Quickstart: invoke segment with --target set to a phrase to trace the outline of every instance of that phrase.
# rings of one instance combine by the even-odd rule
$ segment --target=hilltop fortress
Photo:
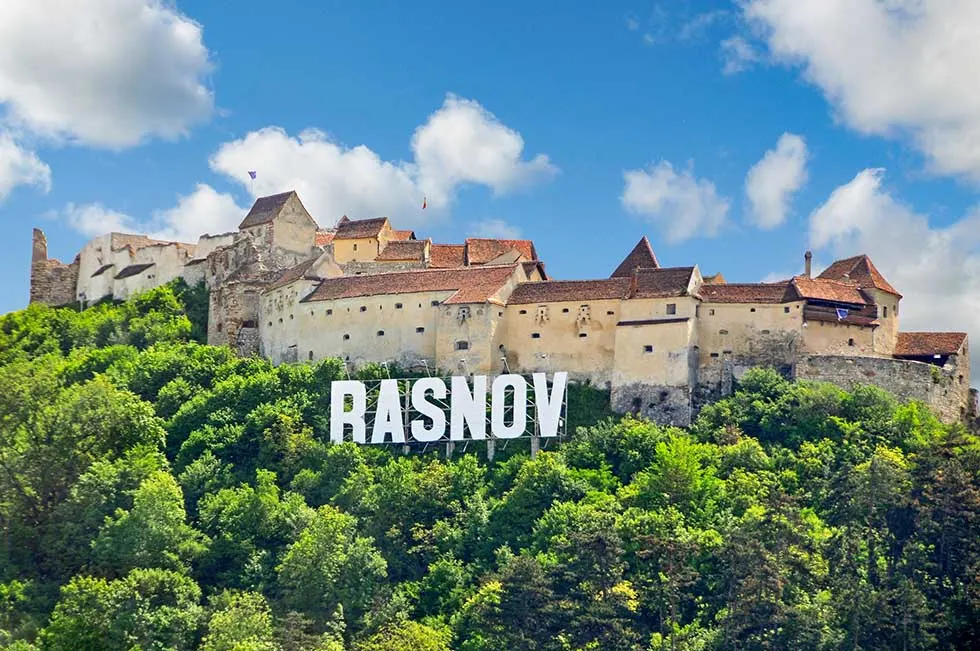
[[[195,244],[155,240],[142,235],[112,233],[90,240],[70,265],[48,258],[44,233],[34,230],[30,302],[87,305],[109,296],[119,300],[181,277],[191,284],[204,281],[210,291],[208,343],[231,346],[243,355],[263,355],[278,363],[340,357],[353,367],[368,362],[394,362],[405,368],[461,374],[488,374],[568,371],[570,378],[610,390],[614,410],[639,414],[665,424],[688,425],[701,405],[732,392],[732,382],[753,366],[773,367],[788,377],[830,381],[847,388],[859,383],[875,384],[903,398],[922,400],[950,423],[974,415],[966,333],[899,331],[901,295],[864,255],[837,261],[814,277],[808,252],[802,274],[777,283],[727,283],[720,274],[704,277],[697,266],[662,268],[645,236],[606,279],[553,281],[530,240],[468,239],[463,244],[437,244],[410,231],[394,229],[388,219],[340,220],[332,229],[321,229],[293,191],[257,199],[235,233],[202,236]]]

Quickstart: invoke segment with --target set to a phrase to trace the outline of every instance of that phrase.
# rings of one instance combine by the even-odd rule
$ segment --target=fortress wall
[[[915,400],[923,402],[934,410],[944,422],[958,422],[970,414],[970,394],[968,369],[963,368],[969,361],[953,355],[943,368],[927,363],[887,358],[848,356],[803,355],[798,361],[795,374],[796,378],[830,382],[849,390],[859,384],[872,384],[892,393],[902,400]]]
[[[582,382],[587,381],[596,386],[607,388],[611,380],[615,350],[616,328],[620,310],[620,299],[604,299],[580,301],[558,302],[542,305],[511,305],[501,309],[506,316],[500,339],[505,348],[508,364],[511,369],[527,372],[544,372],[567,371],[571,379]],[[545,308],[546,314],[539,317],[538,308]]]
[[[875,352],[875,328],[865,326],[809,320],[806,328],[803,332],[802,350],[821,354],[847,356],[877,356],[881,354]]]
[[[442,305],[436,308],[436,337],[435,342],[437,366],[440,370],[459,375],[482,374],[494,374],[502,372],[501,354],[495,349],[494,342],[500,339],[496,336],[502,317],[498,315],[504,310],[495,305],[483,303]]]
[[[304,312],[312,312],[320,307],[317,303],[305,304],[298,302],[315,288],[316,283],[309,280],[301,279],[275,289],[262,292],[258,302],[258,310],[257,325],[260,331],[259,350],[277,364],[288,360],[301,361],[309,359],[307,353],[300,351],[301,338],[300,333]],[[324,335],[321,329],[320,336]]]
[[[802,302],[783,304],[745,303],[712,303],[706,302],[699,306],[699,343],[702,360],[723,359],[726,355],[730,357],[746,356],[753,357],[781,352],[768,350],[774,344],[782,347],[782,352],[791,353],[796,350],[786,351],[786,344],[797,339],[802,329]]]
[[[212,288],[209,294],[209,307],[207,340],[209,345],[237,345],[238,333],[242,327],[257,327],[259,311],[259,293],[262,285],[252,282],[242,281],[226,283],[219,287]]]
[[[200,237],[194,251],[193,257],[196,259],[204,259],[211,253],[219,248],[233,244],[239,234],[235,232],[214,235],[205,234]]]
[[[34,303],[41,303],[54,306],[65,305],[75,302],[79,263],[77,256],[72,264],[65,264],[57,260],[48,258],[48,254],[46,237],[41,229],[34,228],[33,232],[32,251],[32,261],[30,279],[30,291],[29,302]]]

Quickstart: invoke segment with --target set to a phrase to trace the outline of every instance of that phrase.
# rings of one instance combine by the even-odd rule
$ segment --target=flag
[[[425,196],[423,199],[422,210],[426,209],[427,205],[427,200]]]
[[[257,171],[248,171],[248,174],[252,180],[255,180],[257,175],[256,172]]]
[[[844,319],[848,316],[848,310],[840,308],[836,308],[836,313],[838,321],[840,321]]]

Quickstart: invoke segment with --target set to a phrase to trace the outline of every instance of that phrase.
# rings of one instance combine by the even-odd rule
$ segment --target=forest
[[[82,311],[37,305],[0,317],[0,648],[13,650],[400,651],[623,651],[980,649],[980,443],[966,427],[942,425],[922,404],[902,403],[872,385],[846,392],[832,385],[789,382],[770,370],[750,370],[730,396],[705,408],[690,429],[671,428],[608,413],[608,394],[583,385],[570,388],[567,437],[531,458],[526,441],[512,441],[489,462],[477,443],[447,459],[441,450],[404,454],[400,448],[329,443],[329,383],[345,374],[339,360],[278,366],[205,345],[207,290],[177,282],[121,303],[106,302]],[[370,365],[356,372],[361,379],[386,377],[387,369]]]

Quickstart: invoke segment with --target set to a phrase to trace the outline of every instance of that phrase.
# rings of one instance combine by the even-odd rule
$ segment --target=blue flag
[[[844,319],[848,316],[848,310],[840,308],[837,308],[836,311],[838,321],[840,321]]]
[[[252,180],[256,179],[257,173],[256,175],[256,171],[248,171],[248,174]]]

